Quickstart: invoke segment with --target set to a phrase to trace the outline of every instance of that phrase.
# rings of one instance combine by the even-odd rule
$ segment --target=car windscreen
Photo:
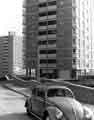
[[[55,88],[53,89],[49,89],[47,95],[49,97],[73,97],[73,94],[67,89]]]

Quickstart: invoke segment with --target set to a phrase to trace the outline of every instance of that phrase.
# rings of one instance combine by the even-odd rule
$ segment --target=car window
[[[33,88],[32,91],[32,95],[36,95],[36,88]]]
[[[47,95],[49,97],[53,97],[57,96],[60,97],[60,96],[64,97],[65,95],[65,91],[62,89],[49,89]]]
[[[57,88],[53,89],[49,89],[47,95],[49,97],[73,97],[73,96],[72,92],[67,89],[60,89],[62,88],[56,89]]]
[[[65,89],[66,98],[67,97],[74,97],[73,93],[69,90],[67,89]]]
[[[46,97],[45,96],[45,92],[44,91],[39,89],[37,92],[37,96],[41,97],[42,98]]]

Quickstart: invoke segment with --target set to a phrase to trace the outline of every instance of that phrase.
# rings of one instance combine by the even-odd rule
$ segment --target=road
[[[23,100],[25,100],[24,96],[21,95],[6,89],[1,86],[0,87],[0,120],[34,120],[36,119],[32,117],[32,118],[27,116],[25,112],[24,103],[25,101]]]
[[[24,109],[25,97],[22,95],[17,93],[5,88],[1,85],[0,86],[0,120],[38,120],[34,117],[30,117],[26,115],[25,108]],[[94,106],[91,105],[87,105],[88,107],[92,109],[93,112],[94,110]],[[18,87],[17,90],[21,92],[25,90],[22,88],[19,89]],[[12,88],[15,88],[15,86],[12,86]],[[9,87],[11,87],[10,84]],[[20,90],[21,89],[23,90]]]

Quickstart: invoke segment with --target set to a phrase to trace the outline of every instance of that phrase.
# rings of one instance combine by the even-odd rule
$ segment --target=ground
[[[24,104],[25,97],[21,95],[6,89],[1,86],[0,87],[0,120],[32,120],[30,119],[34,120],[35,119],[27,116],[25,111]]]
[[[0,120],[35,120],[35,117],[28,117],[26,114],[25,108],[24,105],[26,97],[30,95],[31,93],[30,87],[29,85],[31,84],[27,84],[27,86],[25,81],[25,85],[17,86],[19,85],[13,84],[10,82],[3,82],[5,83],[1,83],[0,86]],[[87,106],[94,112],[94,107],[93,105],[85,104]]]

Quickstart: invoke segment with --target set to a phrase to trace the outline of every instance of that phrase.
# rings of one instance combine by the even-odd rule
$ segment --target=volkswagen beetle
[[[28,115],[32,114],[43,120],[93,120],[93,114],[91,110],[76,100],[73,93],[68,87],[60,85],[52,84],[41,84],[43,85],[38,85],[32,88],[32,95],[26,99],[25,105]]]

